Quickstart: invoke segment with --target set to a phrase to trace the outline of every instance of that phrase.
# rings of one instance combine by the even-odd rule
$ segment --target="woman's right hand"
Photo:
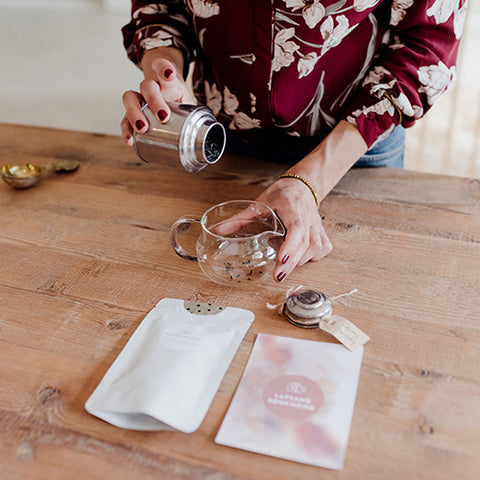
[[[161,123],[165,123],[169,120],[171,112],[167,102],[184,103],[197,103],[191,90],[183,79],[183,55],[178,49],[167,47],[161,47],[146,51],[142,59],[142,69],[146,78],[140,83],[139,91],[128,90],[124,93],[122,99],[125,110],[125,115],[121,122],[121,130],[122,136],[128,145],[133,145],[133,131],[142,132],[148,131],[148,122],[142,111],[143,105],[148,104],[149,108]]]

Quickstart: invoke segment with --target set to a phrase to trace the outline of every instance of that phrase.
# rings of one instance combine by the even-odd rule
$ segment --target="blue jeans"
[[[405,134],[405,128],[401,126],[397,126],[393,132],[387,137],[369,150],[355,163],[353,167],[380,167],[403,168],[404,162]]]
[[[227,140],[226,149],[230,152],[261,159],[284,165],[293,165],[302,159],[320,143],[321,139],[317,138],[294,137],[273,131],[259,129],[254,131],[237,131],[227,130]],[[405,139],[405,129],[401,126],[397,126],[391,134],[368,151],[355,163],[353,167],[382,167],[403,168]]]

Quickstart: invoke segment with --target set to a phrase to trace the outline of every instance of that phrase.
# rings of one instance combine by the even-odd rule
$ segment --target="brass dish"
[[[0,175],[7,184],[13,188],[20,189],[24,189],[32,187],[38,183],[41,177],[44,172],[52,170],[56,172],[72,172],[79,168],[80,162],[75,160],[59,159],[44,166],[40,166],[27,163],[27,164],[4,165],[0,170]]]

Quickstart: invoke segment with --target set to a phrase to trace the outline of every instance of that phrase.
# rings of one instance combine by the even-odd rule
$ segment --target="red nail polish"
[[[160,121],[164,121],[167,118],[168,114],[165,110],[159,110],[158,112],[158,116],[160,120]]]
[[[281,261],[283,265],[284,264],[289,260],[289,255],[288,254],[284,255],[284,256]]]
[[[142,120],[137,120],[135,124],[138,131],[139,130],[140,130],[144,128],[145,124]]]
[[[281,272],[277,277],[277,281],[280,282],[286,277],[286,273],[285,272]]]
[[[173,73],[173,70],[169,69],[167,69],[164,71],[164,75],[167,80]]]

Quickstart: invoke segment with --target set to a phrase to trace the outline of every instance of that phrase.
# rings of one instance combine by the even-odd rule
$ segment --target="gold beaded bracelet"
[[[276,180],[283,178],[294,178],[300,181],[309,188],[314,198],[317,208],[319,207],[320,203],[318,196],[314,188],[313,187],[306,179],[299,175],[285,173],[276,178],[278,179]]]

